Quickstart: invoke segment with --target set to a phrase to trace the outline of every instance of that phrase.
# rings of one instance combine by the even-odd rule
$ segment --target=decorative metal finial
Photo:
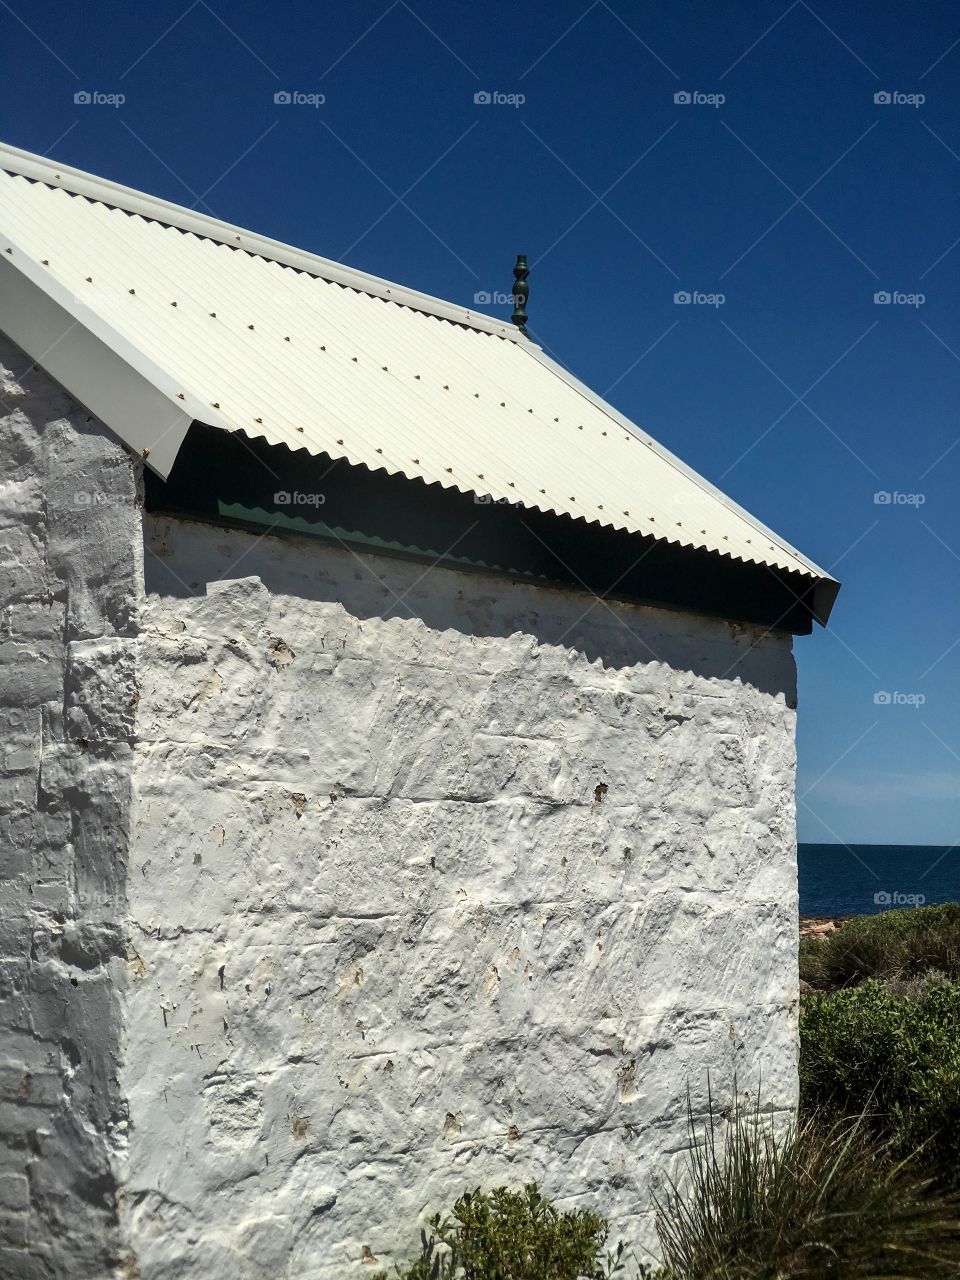
[[[526,307],[529,294],[529,288],[527,280],[529,273],[526,256],[518,253],[516,265],[513,270],[515,281],[511,296],[514,304],[514,308],[511,319],[524,335],[526,335],[527,314]]]

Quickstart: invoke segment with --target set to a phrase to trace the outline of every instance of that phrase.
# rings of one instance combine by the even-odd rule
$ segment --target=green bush
[[[559,1211],[539,1191],[534,1183],[520,1191],[498,1188],[486,1193],[479,1190],[461,1195],[448,1218],[435,1215],[429,1222],[430,1231],[421,1231],[421,1257],[409,1267],[394,1269],[402,1280],[502,1280],[602,1280],[624,1272],[623,1245],[606,1254],[608,1223],[596,1213],[582,1209]],[[373,1280],[387,1280],[385,1272]]]
[[[725,1126],[712,1111],[703,1133],[691,1122],[691,1151],[686,1172],[660,1201],[658,1226],[663,1257],[676,1280],[867,1280],[877,1277],[923,1280],[960,1275],[960,1211],[954,1198],[934,1195],[913,1168],[891,1160],[887,1149],[871,1140],[861,1119],[828,1122],[811,1115],[797,1126],[776,1131],[756,1112],[749,1114],[736,1108]]]
[[[954,978],[960,978],[960,902],[941,905],[888,911],[875,916],[856,917],[834,932],[819,938],[804,938],[800,945],[800,977],[814,986],[831,988],[856,984],[871,978],[908,979],[936,970]]]
[[[883,983],[871,979],[858,987],[804,998],[801,1014],[801,1095],[803,1108],[822,1107],[849,1115],[869,1111],[872,1129],[905,1154],[922,1147],[921,1157],[941,1178],[960,1183],[960,983],[932,977],[915,987],[915,994],[899,994]]]

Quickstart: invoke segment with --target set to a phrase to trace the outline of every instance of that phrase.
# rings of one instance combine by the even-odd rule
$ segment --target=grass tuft
[[[658,1204],[658,1227],[664,1260],[675,1280],[873,1280],[878,1277],[925,1280],[960,1275],[960,1208],[954,1197],[934,1194],[913,1166],[893,1159],[888,1147],[873,1142],[861,1117],[828,1122],[814,1115],[791,1127],[776,1129],[758,1113],[736,1107],[726,1123],[712,1108],[702,1129],[690,1118],[692,1146],[686,1171]]]

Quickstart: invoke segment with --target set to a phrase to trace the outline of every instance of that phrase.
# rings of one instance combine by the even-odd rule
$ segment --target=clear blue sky
[[[960,838],[960,516],[957,499],[960,470],[960,99],[960,8],[946,0],[691,3],[555,0],[553,5],[429,0],[118,2],[0,2],[4,139],[469,306],[478,292],[509,291],[514,253],[525,250],[532,263],[530,317],[537,338],[576,374],[845,583],[829,630],[800,640],[800,836],[806,840],[952,843]],[[674,303],[680,290],[726,295],[722,305]],[[326,96],[322,106],[274,102],[277,92]],[[121,106],[73,101],[80,92],[126,96]],[[923,501],[875,503],[877,491],[922,496]],[[482,90],[526,101],[474,103]],[[875,304],[880,291],[926,299]],[[726,101],[674,102],[680,91]],[[914,698],[876,704],[878,691]],[[908,100],[875,103],[878,91]]]

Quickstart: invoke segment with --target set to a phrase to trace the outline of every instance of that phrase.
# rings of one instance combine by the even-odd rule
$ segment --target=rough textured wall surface
[[[710,1069],[715,1094],[762,1082],[767,1107],[787,1111],[796,1103],[796,886],[793,801],[795,680],[790,637],[643,607],[592,605],[588,597],[300,542],[148,518],[129,905],[137,956],[123,998],[127,1048],[121,1076],[132,1119],[123,1224],[147,1280],[284,1277],[318,1280],[365,1273],[415,1244],[417,1217],[474,1184],[534,1179],[565,1204],[588,1203],[610,1214],[615,1230],[652,1244],[650,1189],[685,1143],[686,1090],[701,1109]]]
[[[0,1075],[0,1275],[6,1280],[219,1280],[339,1280],[413,1248],[420,1212],[447,1204],[465,1186],[536,1179],[564,1204],[587,1203],[609,1214],[617,1231],[651,1244],[650,1191],[684,1146],[686,1089],[702,1108],[708,1068],[717,1094],[754,1085],[761,1067],[767,1107],[787,1112],[796,1100],[794,676],[789,637],[648,608],[593,605],[583,596],[323,547],[150,518],[142,531],[136,467],[115,441],[13,348],[0,345]]]
[[[14,347],[0,338],[0,890],[0,1272],[4,1280],[52,1277],[74,1280],[128,1274],[117,1230],[115,1180],[127,1122],[116,1079],[121,1030],[119,994],[127,965],[123,925],[135,689],[132,664],[142,548],[135,468],[122,448]]]

